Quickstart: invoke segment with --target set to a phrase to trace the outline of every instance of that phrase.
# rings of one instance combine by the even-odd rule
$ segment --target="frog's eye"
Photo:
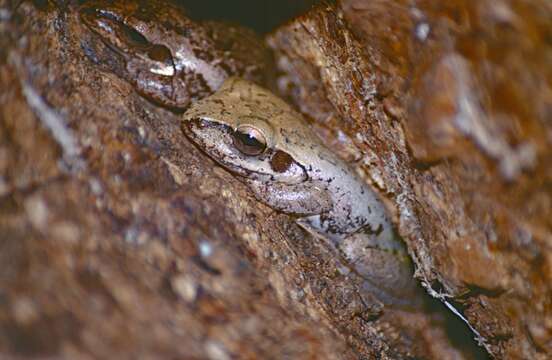
[[[246,155],[255,156],[253,155],[258,155],[264,152],[267,146],[267,142],[265,137],[261,131],[256,128],[248,125],[244,125],[238,127],[233,133],[233,142],[235,147],[241,152]]]
[[[101,37],[108,47],[118,53],[148,59],[151,61],[164,64],[160,66],[152,63],[150,71],[156,74],[170,76],[174,76],[174,64],[171,52],[166,46],[152,43],[134,27],[126,24],[124,20],[118,15],[106,10],[98,10],[94,8],[84,8],[81,13],[81,17],[85,24],[94,32]]]

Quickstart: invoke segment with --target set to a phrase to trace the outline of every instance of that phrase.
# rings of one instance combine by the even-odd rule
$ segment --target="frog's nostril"
[[[188,127],[189,128],[194,128],[203,129],[207,127],[208,127],[208,122],[200,118],[197,117],[190,120],[185,122],[185,123]]]

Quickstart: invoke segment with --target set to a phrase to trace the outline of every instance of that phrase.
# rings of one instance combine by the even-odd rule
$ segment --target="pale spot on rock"
[[[37,196],[33,196],[26,200],[24,204],[25,209],[28,217],[33,227],[39,230],[46,230],[47,225],[48,221],[48,209],[43,199]]]
[[[16,322],[22,325],[27,325],[35,321],[38,317],[38,311],[35,304],[30,298],[26,297],[19,297],[14,301],[12,310],[15,318]]]
[[[417,25],[415,31],[416,37],[422,42],[426,40],[428,36],[430,31],[430,27],[428,23],[422,22]]]
[[[199,247],[200,255],[205,258],[211,256],[213,252],[213,249],[211,245],[206,241],[202,241],[201,243],[200,241]]]
[[[230,360],[230,356],[223,345],[221,343],[214,341],[210,340],[205,343],[205,351],[208,358],[208,359],[213,360]]]
[[[193,302],[197,296],[197,292],[198,288],[196,283],[191,277],[184,275],[179,275],[171,278],[171,286],[175,293],[179,295],[182,299],[188,302]]]
[[[59,241],[65,243],[75,245],[78,241],[80,236],[80,232],[78,226],[70,222],[63,221],[53,225],[50,230],[53,237]]]

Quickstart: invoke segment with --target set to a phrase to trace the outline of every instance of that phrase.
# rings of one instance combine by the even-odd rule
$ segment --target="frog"
[[[229,77],[215,93],[196,102],[182,115],[181,128],[185,136],[204,153],[246,185],[256,199],[277,211],[291,216],[298,225],[331,249],[348,271],[353,272],[362,278],[362,289],[369,292],[385,305],[403,307],[419,306],[419,286],[413,276],[413,268],[404,243],[397,234],[385,205],[377,192],[349,165],[332,151],[311,129],[305,117],[271,91],[243,78]]]
[[[147,2],[115,0],[117,1],[87,1],[78,9],[79,21],[84,29],[81,44],[85,56],[98,65],[131,83],[136,91],[150,101],[174,111],[184,111],[190,103],[214,92],[230,76],[238,76],[262,83],[271,77],[271,56],[258,35],[247,27],[218,21],[194,21],[184,9],[169,1],[156,0]]]

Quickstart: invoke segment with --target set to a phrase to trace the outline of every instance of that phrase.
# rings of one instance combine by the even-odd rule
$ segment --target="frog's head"
[[[150,2],[114,0],[115,1],[86,1],[79,10],[80,18],[86,32],[82,40],[82,46],[86,55],[94,62],[130,82],[140,94],[157,103],[175,110],[185,110],[191,102],[202,98],[215,91],[230,74],[257,80],[264,78],[267,66],[271,61],[261,39],[250,30],[236,25],[230,25],[213,22],[196,22],[187,17],[184,10],[170,1],[160,0]]]
[[[291,184],[296,184],[307,180],[307,172],[304,166],[297,161],[289,150],[289,140],[283,135],[282,127],[286,124],[278,120],[289,115],[290,110],[287,104],[266,90],[248,81],[230,77],[216,93],[193,104],[184,115],[182,127],[185,134],[203,151],[223,166],[234,173],[253,180],[270,181]]]
[[[177,44],[188,44],[186,37],[181,35],[181,27],[190,22],[184,15],[181,9],[175,7],[161,2],[146,3],[135,1],[91,1],[84,4],[80,9],[80,19],[92,36],[83,38],[83,47],[87,56],[93,61],[132,83],[136,90],[145,97],[159,104],[174,108],[184,108],[190,103],[191,89],[201,89],[205,87],[204,79],[198,79],[194,82],[193,73],[187,74],[188,88],[183,84],[185,69],[178,69],[178,60],[175,55],[179,50]],[[203,95],[208,94],[210,89],[203,89]]]

